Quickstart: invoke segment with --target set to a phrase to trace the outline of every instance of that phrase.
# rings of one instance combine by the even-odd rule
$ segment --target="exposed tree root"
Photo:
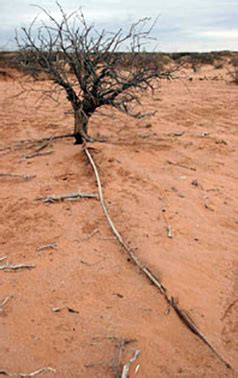
[[[24,149],[22,148],[29,149],[34,147],[38,147],[37,148],[35,152],[39,152],[40,151],[46,147],[53,141],[61,139],[70,138],[74,138],[74,134],[62,134],[64,135],[59,135],[47,137],[39,139],[29,139],[21,140],[15,143],[9,145],[3,146],[0,147],[0,152],[7,151],[11,152],[14,151]]]
[[[31,154],[23,156],[22,159],[23,160],[31,159],[36,157],[49,155],[53,153],[53,151],[46,151],[44,152],[34,152]]]
[[[93,169],[96,179],[97,184],[100,203],[105,216],[110,227],[117,240],[120,244],[130,259],[139,269],[150,282],[153,283],[160,292],[164,297],[168,304],[173,308],[180,319],[187,328],[204,342],[210,349],[227,368],[232,369],[231,365],[220,355],[203,334],[198,328],[188,315],[178,304],[175,300],[173,296],[168,295],[167,290],[163,285],[159,279],[142,263],[131,248],[126,244],[121,235],[117,229],[108,211],[106,203],[104,198],[101,181],[97,167],[93,158],[89,150],[84,143],[83,150],[87,157]]]

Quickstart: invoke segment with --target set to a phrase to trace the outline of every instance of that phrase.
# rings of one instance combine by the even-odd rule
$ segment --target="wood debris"
[[[4,308],[10,299],[10,296],[8,296],[5,298],[4,299],[0,304],[0,311],[1,313],[4,309]]]
[[[30,269],[35,268],[35,265],[31,264],[18,264],[14,265],[7,264],[3,265],[0,265],[0,270],[7,271],[12,271],[24,269]]]
[[[80,192],[76,192],[74,193],[70,193],[59,195],[48,195],[50,196],[36,198],[37,201],[40,201],[44,203],[52,203],[66,201],[72,201],[84,198],[98,198],[98,195],[93,193]]]
[[[18,178],[28,181],[36,177],[37,176],[24,175],[12,173],[2,173],[1,171],[0,176],[1,177],[11,177]]]
[[[53,310],[51,311],[55,312],[59,312],[62,310],[58,307],[55,307],[51,309]]]
[[[52,249],[56,249],[57,247],[57,243],[51,243],[44,245],[37,248],[36,251],[40,252],[45,250]]]
[[[86,238],[83,239],[85,240],[89,240],[90,239],[95,235],[100,232],[98,228],[94,229]]]
[[[196,168],[195,167],[191,167],[183,164],[182,163],[174,162],[170,160],[167,160],[167,162],[168,164],[177,166],[182,168],[187,169],[194,171],[196,171]]]
[[[44,367],[29,373],[16,373],[10,372],[6,370],[1,370],[0,368],[0,375],[3,375],[13,377],[27,377],[25,378],[33,377],[42,373],[49,372],[56,373],[56,369],[49,367]]]
[[[172,238],[171,239],[173,238],[172,231],[172,227],[173,226],[169,225],[167,227],[167,234],[168,238]]]
[[[137,375],[140,369],[140,366],[142,365],[138,364],[137,365],[135,369],[135,375]]]
[[[121,378],[129,378],[129,370],[131,365],[139,356],[140,355],[140,351],[138,350],[136,350],[133,354],[132,358],[126,363],[123,367]]]
[[[52,151],[40,152],[35,152],[31,154],[27,155],[24,155],[22,158],[22,160],[30,159],[36,157],[40,156],[44,156],[52,154],[55,151],[50,150]]]
[[[79,314],[79,311],[74,309],[70,307],[67,307],[68,312],[72,313]]]

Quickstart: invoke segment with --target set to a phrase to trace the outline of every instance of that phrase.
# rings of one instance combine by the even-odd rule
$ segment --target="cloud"
[[[142,17],[160,15],[158,23],[153,33],[158,37],[158,45],[160,50],[175,51],[189,50],[193,51],[200,50],[231,49],[237,49],[237,35],[238,31],[237,26],[238,13],[237,0],[142,0],[60,0],[60,2],[65,9],[70,12],[77,9],[82,6],[85,16],[89,23],[94,23],[98,29],[103,28],[114,31],[121,27],[126,28],[133,22]],[[14,40],[14,29],[29,24],[34,17],[39,12],[36,8],[29,5],[31,3],[37,3],[46,8],[52,11],[54,16],[57,15],[55,2],[48,0],[0,0],[0,46],[3,46],[9,39]],[[14,42],[8,46],[10,48],[14,46]]]
[[[199,35],[205,37],[212,38],[216,38],[221,39],[219,38],[226,39],[238,39],[238,29],[236,30],[232,30],[233,29],[229,30],[212,30],[200,32]]]

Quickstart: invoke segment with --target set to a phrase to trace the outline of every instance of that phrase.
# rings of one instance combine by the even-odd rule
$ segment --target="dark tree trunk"
[[[88,125],[89,117],[83,110],[79,109],[80,110],[76,110],[74,114],[75,120],[74,128],[74,132],[75,140],[76,138],[75,144],[81,144],[85,141],[90,141],[91,139],[88,135]]]

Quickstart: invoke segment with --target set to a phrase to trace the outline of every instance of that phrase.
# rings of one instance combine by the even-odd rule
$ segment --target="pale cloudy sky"
[[[108,30],[115,30],[121,26],[125,27],[134,21],[142,17],[149,16],[154,17],[160,15],[159,20],[154,33],[158,39],[158,51],[199,51],[222,50],[238,50],[238,0],[119,0],[61,0],[60,3],[67,11],[75,10],[82,7],[87,20],[95,24],[97,28],[104,27]],[[0,0],[0,48],[6,48],[10,49],[14,47],[14,29],[28,24],[39,11],[30,4],[37,4],[50,10],[55,13],[56,7],[54,1],[46,0]]]

